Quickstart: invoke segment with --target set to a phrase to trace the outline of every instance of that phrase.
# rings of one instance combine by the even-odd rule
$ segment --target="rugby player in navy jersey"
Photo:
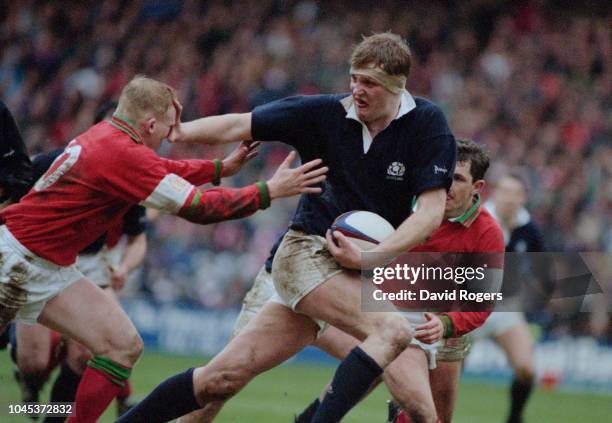
[[[0,209],[11,203],[17,202],[29,189],[32,183],[32,165],[22,138],[17,125],[10,111],[4,103],[0,100]]]
[[[483,326],[473,334],[476,339],[491,337],[504,352],[514,372],[513,380],[510,386],[510,406],[506,419],[506,423],[519,423],[523,421],[524,411],[532,391],[535,375],[535,362],[534,341],[526,319],[524,313],[520,311],[508,311],[504,312],[494,312]],[[506,246],[506,251],[512,253],[520,253],[541,252],[545,251],[544,239],[541,230],[526,208],[527,201],[528,185],[525,179],[516,173],[509,173],[504,175],[497,181],[491,200],[487,202],[486,206],[502,227]],[[514,290],[508,293],[520,301],[526,299]]]
[[[0,100],[0,210],[12,203],[16,202],[30,189],[32,182],[32,165],[26,147],[14,118],[7,106]],[[9,337],[8,331],[0,329],[0,350],[5,348],[8,343]]]
[[[361,312],[361,288],[358,270],[362,267],[361,250],[342,236],[336,237],[340,247],[334,258],[325,242],[333,242],[327,231],[336,216],[351,210],[368,210],[383,216],[398,229],[374,250],[394,257],[422,242],[440,225],[444,214],[446,191],[450,187],[456,159],[455,141],[443,114],[436,105],[424,99],[413,97],[404,89],[411,62],[410,49],[399,36],[389,33],[368,36],[354,49],[351,59],[351,94],[290,97],[264,105],[249,113],[209,117],[178,125],[172,137],[175,141],[211,144],[229,143],[245,139],[282,141],[295,147],[304,161],[321,157],[330,170],[321,195],[304,195],[275,257],[272,270],[278,301],[267,304],[249,325],[216,357],[206,366],[186,371],[163,382],[144,400],[119,421],[150,422],[169,420],[212,403],[225,401],[248,383],[254,376],[279,364],[315,340],[321,328],[329,323],[359,339],[362,343],[351,351],[339,366],[330,391],[322,402],[312,422],[338,422],[364,394],[387,365],[409,346],[414,334],[411,323],[397,314]],[[412,214],[412,199],[418,197],[418,209]]]
[[[383,379],[394,398],[410,405],[403,411],[391,404],[388,421],[394,423],[421,422],[451,422],[463,360],[467,354],[470,344],[468,333],[482,325],[490,313],[489,309],[476,312],[450,311],[436,314],[425,313],[426,322],[415,327],[415,338],[424,344],[421,356],[406,357],[403,353],[386,368]],[[483,254],[488,258],[487,281],[501,283],[504,248],[504,240],[502,230],[490,213],[481,205],[480,195],[485,185],[484,177],[489,165],[489,157],[482,146],[472,141],[457,140],[458,153],[453,182],[446,200],[445,220],[426,242],[415,247],[410,252],[425,252]],[[358,344],[357,340],[349,341],[346,335],[331,326],[320,339],[325,341],[325,350],[332,354]],[[319,404],[318,398],[294,419],[296,423],[309,423]],[[432,350],[436,352],[432,358],[425,355]]]

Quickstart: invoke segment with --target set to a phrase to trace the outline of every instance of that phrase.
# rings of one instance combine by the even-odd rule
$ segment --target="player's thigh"
[[[134,326],[117,302],[113,300],[98,287],[86,278],[82,278],[64,290],[46,304],[39,318],[39,322],[64,334],[87,347],[95,355],[103,355],[127,367],[131,367],[142,351],[142,342]]]
[[[105,287],[103,288],[102,288],[105,294],[110,298],[116,302],[119,303],[119,299],[115,290],[111,287]]]
[[[384,322],[394,319],[400,318],[399,314],[387,313],[366,313],[361,310],[362,298],[362,283],[358,272],[342,271],[319,285],[303,297],[296,305],[296,310],[317,319],[322,320],[362,341],[368,336],[385,327]]]
[[[524,374],[521,376],[531,377],[534,370],[534,346],[533,339],[526,322],[521,321],[505,331],[495,336],[495,340],[498,344],[505,352],[511,366],[516,370]]]
[[[244,329],[253,318],[257,315],[276,293],[271,273],[266,270],[265,266],[262,266],[255,279],[252,287],[244,297],[239,315],[236,320],[232,332],[232,337],[234,337]]]
[[[233,381],[238,386],[248,382],[252,377],[281,363],[303,349],[307,345],[313,342],[319,329],[318,325],[308,317],[294,312],[285,306],[275,302],[271,302],[265,306],[249,324],[209,363],[204,367],[196,369],[194,373],[194,382],[197,388],[201,389],[211,383],[218,383],[219,378]]]
[[[359,340],[343,331],[333,326],[329,325],[318,338],[314,341],[312,345],[324,351],[330,355],[340,360],[344,359],[348,355],[351,350],[360,344]]]
[[[431,370],[429,374],[431,389],[438,417],[442,423],[451,423],[457,394],[457,391],[461,375],[462,360],[452,361],[442,361],[438,360],[436,368]]]
[[[411,416],[419,417],[418,421],[423,420],[428,421],[435,417],[435,407],[429,381],[429,374],[427,357],[424,351],[416,346],[409,346],[393,361],[386,368],[383,377],[385,383],[394,397]]]
[[[17,323],[16,328],[17,358],[17,364],[21,371],[29,374],[42,372],[46,369],[49,363],[51,346],[51,330],[44,326],[39,324],[29,325],[31,324]]]

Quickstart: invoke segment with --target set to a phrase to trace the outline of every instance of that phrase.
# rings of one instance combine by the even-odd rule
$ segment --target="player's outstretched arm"
[[[229,143],[252,139],[251,130],[251,113],[231,114],[201,118],[193,121],[184,123],[180,122],[180,118],[182,107],[178,101],[174,101],[174,105],[177,110],[176,120],[171,133],[168,138],[171,142],[179,142],[205,144],[220,144]]]
[[[253,185],[238,189],[218,188],[202,191],[195,190],[195,194],[189,198],[177,214],[182,217],[195,223],[204,224],[213,223],[225,220],[241,218],[251,215],[259,209],[264,209],[268,207],[273,199],[305,193],[314,194],[321,192],[321,187],[314,186],[325,180],[328,167],[317,167],[323,162],[319,159],[314,160],[295,168],[290,167],[291,162],[296,158],[295,152],[291,152],[277,170],[270,180],[266,182],[259,182]]]

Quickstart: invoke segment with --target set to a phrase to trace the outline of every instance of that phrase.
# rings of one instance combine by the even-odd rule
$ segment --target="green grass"
[[[289,364],[273,370],[259,377],[229,403],[216,420],[221,423],[288,423],[292,421],[292,415],[311,401],[330,378],[334,368],[302,364]],[[526,423],[553,423],[612,422],[612,400],[611,396],[552,392],[536,391],[527,409]],[[502,422],[506,410],[507,387],[500,385],[471,382],[463,382],[459,390],[459,397],[454,421],[458,423],[491,423]],[[174,356],[147,351],[135,370],[132,380],[135,396],[140,399],[165,378],[189,367],[201,365],[202,358]],[[19,402],[18,389],[12,378],[10,360],[4,350],[0,355],[0,423],[29,422],[28,418],[9,416],[7,404]],[[381,386],[343,421],[350,423],[381,423],[385,421],[386,413],[385,401],[389,397],[385,388]],[[114,406],[102,417],[101,422],[112,422],[114,417]],[[48,398],[48,385],[42,395],[43,400]]]

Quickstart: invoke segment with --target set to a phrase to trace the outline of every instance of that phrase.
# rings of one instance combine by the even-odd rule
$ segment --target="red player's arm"
[[[458,337],[466,334],[474,330],[483,325],[488,317],[491,313],[491,311],[486,311],[482,312],[449,312],[441,313],[440,316],[444,322],[447,329],[444,335],[445,338],[452,337]]]
[[[216,188],[203,191],[195,189],[177,214],[179,216],[194,223],[205,224],[219,222],[224,220],[242,218],[250,215],[254,213],[259,209],[266,209],[270,204],[270,198],[266,184],[262,182],[257,182],[259,183],[238,189],[222,188]]]

